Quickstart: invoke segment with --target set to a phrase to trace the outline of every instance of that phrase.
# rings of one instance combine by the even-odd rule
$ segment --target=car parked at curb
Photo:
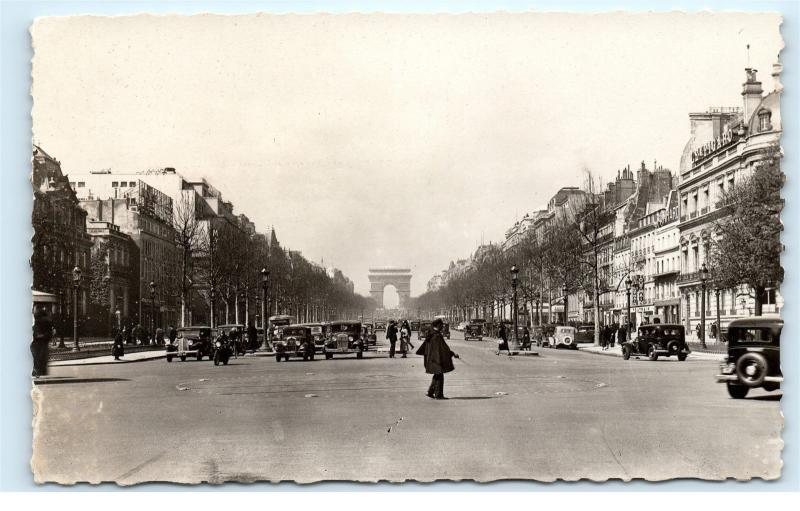
[[[685,361],[691,351],[686,343],[684,326],[677,324],[652,324],[639,326],[636,339],[625,342],[622,346],[623,358],[627,360],[633,355],[646,355],[650,361],[656,361],[661,356],[669,357],[674,356],[680,361]]]
[[[780,337],[784,321],[779,318],[755,317],[731,321],[727,330],[728,354],[725,361],[721,364],[720,373],[716,376],[717,382],[726,384],[729,395],[735,399],[743,399],[754,388],[763,388],[768,391],[779,390],[783,379],[780,363]]]
[[[575,327],[569,326],[555,326],[552,334],[549,339],[549,347],[558,349],[560,348],[577,349],[576,335],[576,331]]]

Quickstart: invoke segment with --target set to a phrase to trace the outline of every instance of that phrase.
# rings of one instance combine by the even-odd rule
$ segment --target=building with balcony
[[[714,233],[714,223],[726,213],[720,203],[724,193],[750,174],[759,163],[780,140],[782,129],[780,107],[780,64],[774,67],[775,89],[765,96],[755,69],[746,68],[742,93],[743,103],[741,107],[711,107],[704,112],[690,113],[690,137],[682,153],[678,189],[680,199],[679,242],[680,246],[681,268],[678,284],[682,298],[683,320],[688,332],[693,333],[701,317],[702,290],[700,269],[707,259]],[[747,288],[719,290],[719,313],[723,329],[731,319],[750,315],[754,303]],[[705,298],[707,324],[716,316],[717,293],[707,285]],[[775,290],[767,290],[765,312],[778,312],[783,302]]]
[[[94,243],[86,230],[86,213],[80,207],[78,198],[62,171],[60,162],[37,146],[33,146],[33,153],[31,181],[34,193],[32,219],[33,229],[31,263],[33,278],[33,290],[48,293],[58,297],[58,307],[54,307],[59,313],[53,318],[60,335],[70,334],[73,323],[73,299],[75,292],[73,285],[73,268],[78,267],[82,273],[81,285],[77,290],[78,317],[82,321],[88,309],[88,294],[86,284],[91,278],[90,252]]]
[[[654,233],[653,260],[654,266],[651,271],[654,284],[653,304],[655,309],[654,315],[665,323],[679,323],[681,319],[680,296],[678,291],[677,280],[680,270],[680,252],[678,223],[680,210],[677,190],[673,190],[668,197],[665,208],[659,215]]]

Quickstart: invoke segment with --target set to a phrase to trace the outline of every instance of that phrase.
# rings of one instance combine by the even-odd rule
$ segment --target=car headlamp
[[[217,346],[215,347],[219,347],[218,348],[222,346],[222,345],[221,341],[216,341],[215,345]]]

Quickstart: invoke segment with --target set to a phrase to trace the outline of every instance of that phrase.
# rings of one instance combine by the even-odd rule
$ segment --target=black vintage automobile
[[[418,338],[421,342],[425,340],[431,327],[432,321],[428,320],[421,320],[419,323]]]
[[[374,330],[379,331],[385,331],[387,327],[387,322],[384,320],[379,320],[375,322]]]
[[[292,325],[283,327],[283,334],[281,338],[273,340],[273,349],[275,352],[276,361],[287,360],[292,357],[296,357],[301,358],[305,361],[314,360],[315,347],[311,327],[303,325]]]
[[[412,332],[419,331],[420,323],[420,321],[418,320],[411,320],[409,323]]]
[[[315,352],[319,353],[323,352],[326,338],[329,332],[329,324],[326,322],[320,322],[316,323],[307,323],[302,325],[311,328],[311,332],[315,348]]]
[[[213,355],[213,342],[214,330],[206,326],[192,326],[177,329],[177,337],[175,343],[169,343],[166,347],[166,358],[167,362],[172,362],[173,358],[178,357],[184,362],[188,356],[194,356],[199,361],[205,356],[211,359]]]
[[[474,339],[482,342],[484,331],[485,319],[471,319],[464,329],[464,340],[466,341]]]
[[[330,334],[325,343],[324,352],[326,359],[332,359],[334,355],[347,354],[356,354],[357,358],[362,358],[365,350],[365,342],[362,338],[362,325],[360,321],[355,321],[339,320],[330,323]]]
[[[684,326],[677,324],[651,324],[639,326],[637,338],[622,345],[623,358],[627,360],[633,355],[646,355],[650,361],[655,361],[661,356],[676,356],[679,361],[685,361],[691,351],[686,343]]]
[[[716,377],[717,381],[726,384],[729,395],[735,399],[743,399],[751,389],[761,387],[768,391],[778,390],[783,380],[780,364],[780,337],[784,321],[779,318],[756,317],[735,320],[730,323],[727,331],[728,345],[728,354],[726,360],[721,365],[721,371]]]
[[[435,319],[441,319],[443,323],[442,330],[442,334],[445,338],[449,340],[450,338],[450,326],[446,316],[435,316],[434,320]]]

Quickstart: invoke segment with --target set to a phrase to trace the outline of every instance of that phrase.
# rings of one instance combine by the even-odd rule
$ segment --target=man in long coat
[[[30,347],[33,359],[33,367],[32,376],[37,378],[48,374],[49,343],[52,337],[52,322],[45,307],[40,305],[35,308],[32,341]]]
[[[454,370],[453,357],[458,358],[458,355],[451,351],[442,334],[443,322],[441,318],[437,318],[433,322],[424,342],[416,353],[424,355],[424,365],[427,373],[433,375],[431,384],[428,389],[427,396],[436,399],[448,399],[443,395],[444,373],[450,372]]]
[[[386,338],[389,340],[390,344],[389,358],[394,358],[397,340],[397,335],[398,331],[397,326],[394,320],[390,320],[386,333]]]

